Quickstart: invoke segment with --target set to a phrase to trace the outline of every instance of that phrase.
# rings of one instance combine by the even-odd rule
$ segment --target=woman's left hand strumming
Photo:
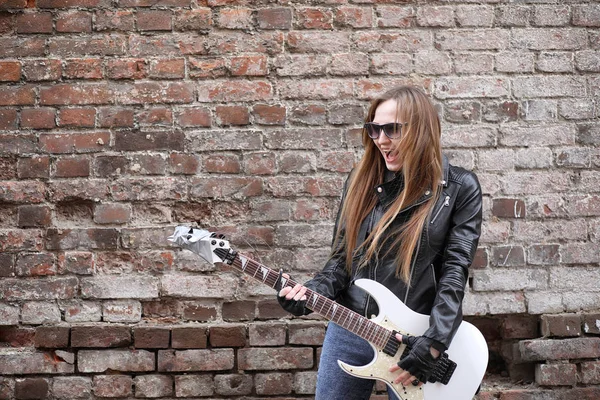
[[[394,381],[394,383],[401,383],[405,386],[411,385],[420,386],[427,382],[433,371],[438,360],[440,353],[436,348],[432,347],[434,340],[421,336],[404,336],[396,334],[397,339],[407,346],[410,350],[409,354],[389,369],[392,372],[403,370],[400,374]]]

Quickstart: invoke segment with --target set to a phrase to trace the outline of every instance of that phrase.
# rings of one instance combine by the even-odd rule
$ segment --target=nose
[[[390,142],[391,141],[389,137],[384,133],[383,129],[380,129],[379,135],[377,139],[376,139],[378,144],[385,144]]]

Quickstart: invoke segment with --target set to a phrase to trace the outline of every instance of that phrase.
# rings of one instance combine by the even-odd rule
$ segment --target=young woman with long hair
[[[470,265],[476,250],[480,234],[482,202],[480,185],[474,174],[448,163],[441,150],[441,131],[439,117],[430,99],[421,89],[400,85],[372,101],[363,128],[364,156],[346,180],[336,222],[331,256],[321,272],[303,285],[282,289],[278,294],[278,299],[283,308],[295,315],[306,315],[311,311],[305,308],[307,287],[367,317],[378,314],[377,305],[368,294],[351,283],[360,277],[375,280],[388,288],[413,311],[430,315],[429,327],[422,336],[397,337],[411,348],[409,354],[389,369],[398,373],[395,383],[421,385],[429,379],[439,354],[447,349],[462,320],[462,302]],[[327,329],[318,370],[316,400],[361,400],[370,398],[374,381],[350,376],[339,368],[337,359],[353,365],[367,364],[373,357],[373,350],[365,340],[331,322]],[[389,391],[389,399],[396,399],[395,395]]]

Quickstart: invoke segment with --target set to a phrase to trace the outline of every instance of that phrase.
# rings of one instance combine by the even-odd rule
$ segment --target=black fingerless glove
[[[277,299],[282,308],[288,312],[296,316],[306,315],[312,312],[312,311],[305,307],[306,303],[306,300],[301,300],[297,301],[292,299],[288,301],[285,296],[281,296],[277,295]]]
[[[402,343],[407,345],[410,350],[407,356],[403,358],[398,362],[398,366],[412,375],[422,382],[427,382],[431,376],[439,358],[434,358],[430,351],[430,347],[433,347],[439,350],[443,349],[443,345],[432,339],[422,336],[412,336],[402,335]]]

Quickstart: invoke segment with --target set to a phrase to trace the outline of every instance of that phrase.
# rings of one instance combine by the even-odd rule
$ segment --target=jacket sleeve
[[[454,211],[451,217],[451,223],[443,256],[443,260],[437,293],[431,310],[429,327],[423,335],[438,342],[448,348],[462,320],[462,305],[468,274],[468,269],[472,262],[476,251],[480,235],[482,216],[482,197],[480,185],[475,174],[465,171],[462,184],[458,193]]]
[[[306,282],[304,286],[330,299],[336,299],[339,295],[349,284],[350,280],[350,276],[346,268],[346,262],[345,249],[342,245],[335,249],[335,238],[339,229],[341,229],[341,237],[343,237],[344,229],[340,224],[340,220],[341,210],[346,196],[347,188],[352,172],[346,180],[338,210],[333,234],[331,255],[324,267],[320,272],[316,274],[314,278]]]

